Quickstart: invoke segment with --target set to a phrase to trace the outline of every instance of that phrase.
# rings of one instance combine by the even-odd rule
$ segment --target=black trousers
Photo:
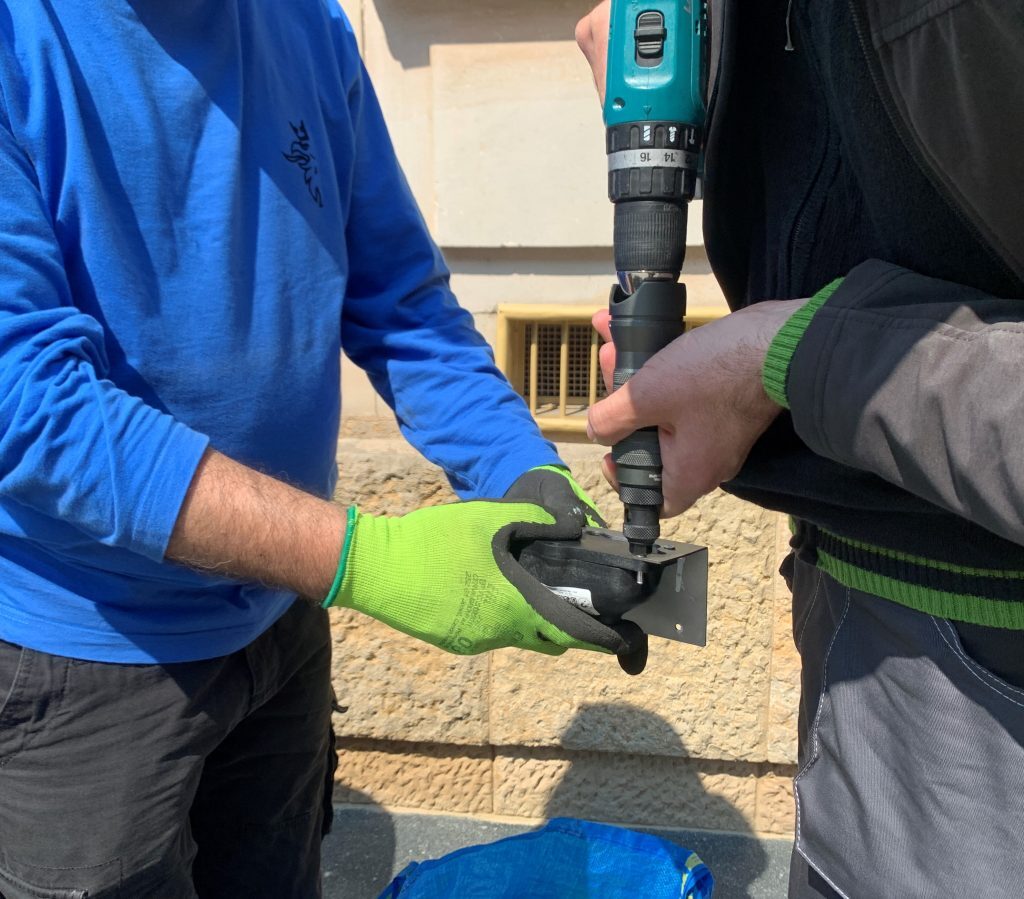
[[[917,899],[952,896],[1017,899],[1024,893],[1024,691],[1024,633],[954,623],[839,584],[817,566],[815,529],[801,524],[782,572],[792,587],[794,636],[802,661],[799,770],[796,780],[797,834],[789,887],[790,899],[882,897]]]
[[[298,601],[272,628],[243,650],[226,657],[192,663],[164,665],[112,665],[58,657],[0,642],[0,895],[5,899],[207,899],[309,899],[320,896],[320,839],[329,827],[330,789],[335,764],[331,731],[330,643],[326,612]]]

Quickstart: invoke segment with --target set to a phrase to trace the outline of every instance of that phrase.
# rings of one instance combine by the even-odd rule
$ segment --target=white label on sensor
[[[545,585],[550,590],[557,595],[566,600],[574,606],[591,615],[597,616],[599,614],[593,604],[591,591],[586,589],[562,586],[553,586]]]

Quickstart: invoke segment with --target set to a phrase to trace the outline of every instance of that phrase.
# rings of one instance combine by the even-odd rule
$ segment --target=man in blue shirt
[[[489,350],[449,291],[447,273],[400,172],[350,28],[333,0],[186,0],[101,0],[90,3],[0,3],[0,896],[306,897],[319,895],[319,837],[330,819],[329,644],[325,614],[312,603],[348,605],[452,652],[470,653],[508,645],[557,654],[569,647],[622,651],[622,637],[556,599],[517,567],[510,549],[515,538],[576,535],[591,507],[495,367]],[[370,375],[412,444],[446,471],[461,498],[513,496],[518,502],[470,502],[380,520],[333,506],[341,347]]]

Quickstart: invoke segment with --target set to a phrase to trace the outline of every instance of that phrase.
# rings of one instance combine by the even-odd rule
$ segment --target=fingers
[[[684,335],[656,354],[620,388],[589,409],[587,434],[591,441],[609,445],[613,445],[639,428],[651,426],[668,426],[679,396],[685,385],[685,378],[680,371],[679,361],[686,357],[688,335]],[[607,343],[601,350],[600,359],[603,373],[607,381],[615,364],[614,351]]]
[[[599,360],[602,377],[604,381],[606,389],[609,394],[613,392],[614,374],[616,355],[614,345],[610,343],[606,343],[599,349]]]
[[[605,0],[589,14],[578,22],[575,32],[576,41],[590,65],[600,101],[604,102],[606,75],[607,51],[609,32],[610,0]]]
[[[615,363],[615,349],[610,330],[611,315],[607,309],[601,309],[592,316],[592,325],[604,341],[599,351],[599,359],[602,376],[607,390],[610,394],[613,389],[613,379]]]
[[[562,655],[567,651],[568,647],[551,641],[547,635],[543,634],[537,634],[540,638],[523,647],[546,655],[558,657]]]
[[[613,627],[624,640],[624,648],[617,653],[618,662],[622,670],[627,674],[633,676],[641,674],[645,669],[648,658],[648,637],[635,623],[623,620]]]
[[[607,454],[603,457],[601,465],[603,475],[617,494],[619,491],[619,486],[616,467],[611,454]]]
[[[655,415],[656,410],[648,408],[649,404],[642,401],[643,392],[637,389],[637,380],[644,373],[639,373],[622,387],[589,409],[587,433],[590,440],[608,446],[612,446],[641,427],[658,424]]]
[[[627,647],[627,642],[621,638],[616,629],[609,627],[581,610],[574,608],[569,608],[567,620],[563,624],[570,626],[575,633],[569,632],[542,618],[543,624],[539,625],[536,633],[539,643],[544,647],[538,650],[550,654],[547,647],[554,646],[563,652],[567,649],[579,649],[606,654],[614,654]],[[563,603],[568,602],[559,596],[559,602]]]
[[[638,675],[645,669],[648,657],[648,637],[638,625],[625,619],[606,626],[612,642],[617,644],[614,649],[604,646],[587,643],[572,638],[564,639],[569,635],[558,635],[557,630],[552,634],[546,633],[537,635],[545,639],[531,645],[532,649],[550,655],[559,655],[568,648],[578,649],[616,655],[621,669],[629,675]]]

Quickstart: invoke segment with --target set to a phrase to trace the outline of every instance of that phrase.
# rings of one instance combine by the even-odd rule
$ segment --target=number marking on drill
[[[615,171],[625,169],[653,167],[683,169],[696,169],[698,161],[697,154],[685,151],[669,149],[646,149],[644,150],[627,150],[614,153],[608,155],[608,163],[609,171]]]

